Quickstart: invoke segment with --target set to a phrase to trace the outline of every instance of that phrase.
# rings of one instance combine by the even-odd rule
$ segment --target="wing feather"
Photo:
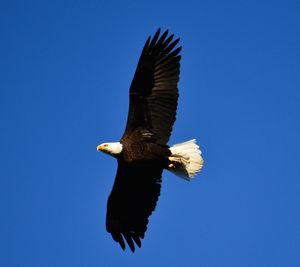
[[[125,249],[125,241],[134,253],[135,248],[135,244],[139,247],[141,247],[141,242],[147,229],[148,219],[151,214],[154,210],[160,194],[162,167],[156,165],[150,162],[128,164],[122,161],[118,161],[118,169],[112,191],[108,199],[106,225],[107,230],[112,236],[115,241],[119,243],[122,249]]]
[[[179,54],[182,48],[177,46],[180,39],[178,38],[173,41],[174,35],[168,36],[168,30],[161,35],[159,28],[153,37],[149,37],[146,42],[142,51],[134,77],[130,87],[130,102],[126,129],[122,139],[127,137],[133,132],[137,130],[151,132],[156,142],[162,144],[166,144],[171,134],[173,125],[176,119],[176,115],[178,96],[178,84],[180,72],[180,63],[181,57]]]

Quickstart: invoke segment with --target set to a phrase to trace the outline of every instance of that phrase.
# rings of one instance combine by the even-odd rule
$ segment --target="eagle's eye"
[[[102,145],[105,147],[106,147],[109,145],[107,144]]]

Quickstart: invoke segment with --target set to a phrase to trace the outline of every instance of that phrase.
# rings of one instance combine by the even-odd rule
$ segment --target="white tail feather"
[[[196,143],[195,139],[191,140],[177,144],[169,148],[172,154],[168,159],[172,162],[169,166],[168,170],[172,172],[176,175],[186,180],[190,180],[202,169],[203,165],[203,159],[201,155],[201,151]]]

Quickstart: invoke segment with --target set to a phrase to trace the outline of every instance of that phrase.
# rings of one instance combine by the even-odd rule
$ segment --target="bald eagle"
[[[174,35],[169,35],[168,30],[161,34],[159,28],[153,38],[149,37],[144,45],[129,92],[130,104],[126,128],[120,142],[104,143],[97,146],[97,150],[104,152],[116,158],[118,163],[116,177],[107,204],[106,228],[114,240],[120,244],[121,248],[125,249],[125,240],[133,253],[136,245],[141,248],[141,242],[147,229],[148,219],[154,210],[160,194],[163,170],[166,169],[189,181],[200,171],[203,165],[203,161],[199,147],[196,143],[195,139],[169,147],[167,144],[176,118],[178,95],[178,85],[180,71],[181,47],[177,47],[180,38],[173,40]]]

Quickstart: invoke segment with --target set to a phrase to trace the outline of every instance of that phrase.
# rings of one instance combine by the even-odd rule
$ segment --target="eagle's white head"
[[[113,142],[109,143],[104,143],[97,146],[97,151],[101,151],[108,154],[112,156],[115,156],[121,153],[123,148],[123,145],[119,142]]]

